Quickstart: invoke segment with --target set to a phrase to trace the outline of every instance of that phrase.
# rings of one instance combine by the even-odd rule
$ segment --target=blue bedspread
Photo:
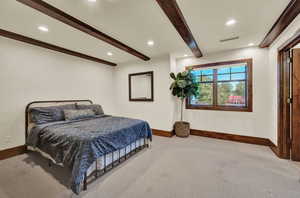
[[[94,163],[96,159],[106,154],[125,147],[131,143],[139,139],[144,138],[152,139],[152,133],[148,123],[141,120],[120,117],[104,116],[99,116],[91,118],[72,121],[63,121],[38,125],[32,129],[27,139],[27,145],[38,148],[48,154],[59,163],[70,168],[72,172],[71,187],[74,193],[78,194],[81,190],[80,185],[84,178],[86,172],[92,163]]]

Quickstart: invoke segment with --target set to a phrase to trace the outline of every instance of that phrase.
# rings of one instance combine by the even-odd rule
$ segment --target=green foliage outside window
[[[218,105],[236,105],[243,106],[245,105],[246,89],[246,66],[239,66],[237,67],[227,67],[219,69],[192,70],[193,77],[197,82],[197,86],[198,94],[191,98],[190,102],[194,105],[207,105],[205,106],[213,105],[213,97],[217,97],[216,101]],[[217,96],[214,96],[213,89],[214,91],[214,82],[217,90]],[[214,80],[214,74],[216,77]]]

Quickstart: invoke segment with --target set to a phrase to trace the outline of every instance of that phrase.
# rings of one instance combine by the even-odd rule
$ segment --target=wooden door
[[[292,81],[292,110],[292,129],[291,134],[292,138],[291,145],[291,159],[295,161],[300,161],[300,49],[293,49],[292,52],[292,66],[293,70],[292,75],[293,76]]]

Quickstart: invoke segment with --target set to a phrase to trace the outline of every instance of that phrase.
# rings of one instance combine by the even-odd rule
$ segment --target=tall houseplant
[[[175,132],[177,136],[186,137],[188,136],[190,131],[189,127],[189,123],[183,121],[183,108],[184,100],[188,97],[194,95],[196,96],[198,93],[198,87],[196,82],[192,75],[191,70],[186,70],[188,71],[180,72],[176,75],[172,72],[171,74],[170,72],[170,77],[174,80],[170,87],[171,92],[172,90],[172,95],[176,96],[177,97],[181,100],[181,110],[180,121],[175,122]]]

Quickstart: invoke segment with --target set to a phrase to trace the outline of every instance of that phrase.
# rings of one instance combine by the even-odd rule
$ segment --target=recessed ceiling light
[[[90,2],[96,2],[98,0],[87,0]]]
[[[236,24],[237,21],[234,19],[230,19],[232,20],[228,20],[226,23],[226,26],[231,26],[235,24]]]
[[[187,57],[189,55],[185,54],[184,53],[184,57]]]
[[[114,54],[111,52],[107,52],[108,57],[109,56],[112,56]]]
[[[154,45],[154,41],[150,40],[146,43],[150,46],[153,46]]]
[[[254,46],[254,43],[249,43],[248,46]]]
[[[48,32],[50,30],[45,26],[38,26],[38,28],[39,30],[44,32]]]

